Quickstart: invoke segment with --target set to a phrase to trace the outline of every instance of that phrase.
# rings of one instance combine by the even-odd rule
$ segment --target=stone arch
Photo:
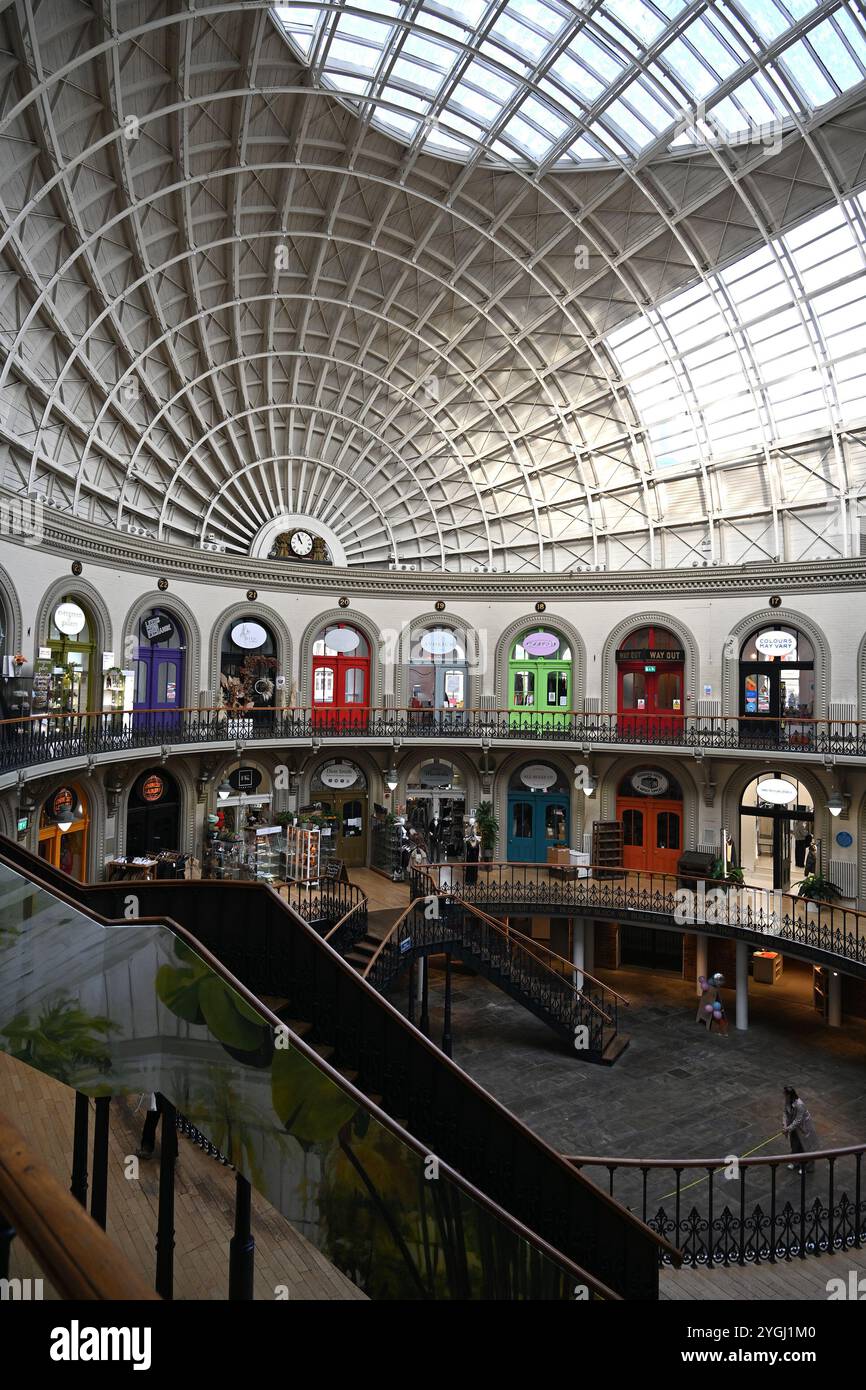
[[[727,780],[722,793],[722,821],[729,834],[733,834],[739,854],[740,805],[745,788],[760,775],[771,776],[771,769],[777,767],[780,775],[785,775],[803,783],[807,788],[812,798],[814,809],[814,833],[822,846],[825,870],[828,864],[832,849],[832,818],[827,808],[828,790],[812,765],[799,764],[789,767],[783,757],[774,765],[770,756],[764,763],[750,762],[737,766]]]
[[[396,797],[401,803],[406,801],[408,776],[414,766],[426,761],[435,761],[446,762],[458,767],[463,775],[466,795],[465,809],[467,814],[471,806],[476,806],[481,797],[480,775],[472,760],[462,749],[450,747],[435,747],[429,748],[404,746],[396,763],[399,779]]]
[[[382,636],[379,628],[372,619],[352,609],[346,610],[337,608],[328,610],[316,616],[305,628],[299,646],[299,658],[300,666],[298,681],[301,705],[308,706],[312,705],[312,646],[320,629],[340,623],[358,628],[367,639],[370,647],[370,704],[374,707],[383,702],[385,695],[385,673],[381,657]],[[392,694],[393,686],[389,686],[388,694]]]
[[[860,804],[858,819],[857,851],[858,863],[858,907],[863,908],[866,904],[866,792],[864,792]]]
[[[176,781],[180,796],[179,822],[181,843],[176,847],[183,853],[194,854],[196,846],[196,822],[197,790],[194,777],[185,757],[169,758],[163,765],[158,759],[155,763],[143,762],[126,781],[118,799],[116,815],[117,819],[115,839],[118,856],[126,853],[126,830],[128,805],[132,790],[142,773],[152,768],[156,770],[163,766]]]
[[[683,793],[683,851],[692,850],[698,845],[700,795],[692,773],[683,760],[658,755],[657,750],[648,746],[643,757],[637,753],[622,755],[609,765],[602,776],[596,796],[598,806],[597,819],[604,821],[616,821],[617,792],[621,780],[626,773],[639,767],[656,767],[672,776],[679,784]]]
[[[34,798],[35,810],[30,831],[28,848],[37,855],[40,823],[43,806],[59,788],[65,785],[74,785],[87,800],[89,817],[86,874],[85,881],[100,881],[103,877],[103,872],[106,856],[106,835],[107,801],[104,785],[100,777],[88,775],[87,769],[48,777]]]
[[[208,670],[209,687],[205,695],[205,703],[215,705],[218,701],[221,650],[223,636],[226,630],[234,621],[246,617],[257,618],[273,632],[277,650],[278,673],[286,676],[287,681],[291,681],[292,663],[292,640],[287,625],[276,610],[259,601],[245,601],[233,604],[223,610],[215,620],[211,631]],[[276,706],[281,705],[280,695],[288,693],[276,690]]]
[[[863,635],[858,648],[856,677],[857,687],[857,719],[866,721],[866,634]]]
[[[125,645],[131,637],[136,647],[140,621],[148,609],[157,607],[168,612],[174,612],[183,625],[186,641],[186,658],[184,664],[184,688],[182,694],[182,704],[186,707],[196,707],[199,702],[201,671],[201,638],[199,624],[192,609],[183,600],[172,594],[164,594],[157,590],[143,594],[135,600],[128,611],[119,634],[120,642],[124,644],[123,660],[122,664],[126,664],[127,656]]]
[[[510,780],[521,766],[532,763],[548,763],[561,772],[570,788],[570,834],[572,846],[581,847],[586,813],[585,803],[587,799],[582,791],[575,787],[574,769],[579,763],[578,749],[571,758],[567,752],[549,748],[539,749],[528,747],[509,753],[497,767],[494,780],[493,804],[495,814],[500,826],[498,843],[495,857],[500,860],[507,860],[508,828],[508,797]]]
[[[407,669],[411,647],[411,633],[418,628],[452,628],[463,633],[467,664],[467,686],[465,703],[467,710],[479,707],[483,679],[488,659],[486,631],[477,629],[466,619],[455,613],[434,613],[422,613],[406,622],[402,628],[398,645],[394,689],[395,705],[404,708],[408,706],[410,696]]]
[[[23,619],[21,604],[16,588],[9,573],[4,567],[0,565],[0,593],[9,621],[7,636],[7,652],[11,655],[23,651],[24,636]]]
[[[815,652],[815,718],[826,718],[828,711],[830,680],[830,648],[822,631],[812,619],[803,614],[789,608],[768,609],[764,608],[741,619],[731,626],[727,636],[735,640],[735,655],[722,655],[722,715],[731,717],[739,715],[739,661],[742,644],[752,631],[758,628],[777,625],[795,627],[808,637]]]
[[[367,863],[372,849],[372,809],[374,803],[387,804],[383,771],[370,752],[357,748],[330,747],[317,749],[305,762],[299,781],[300,792],[298,805],[302,805],[312,800],[311,785],[314,774],[325,763],[335,760],[352,763],[360,768],[367,780]]]
[[[685,653],[684,672],[684,714],[694,713],[694,695],[700,688],[700,665],[699,646],[692,632],[679,617],[657,610],[637,612],[623,619],[609,632],[602,649],[601,688],[602,710],[615,714],[618,700],[616,651],[629,632],[644,626],[659,625],[670,629],[679,636]]]
[[[108,608],[102,595],[92,583],[80,577],[69,575],[55,580],[44,593],[39,605],[34,630],[34,655],[40,646],[47,645],[51,622],[55,609],[66,594],[80,598],[89,610],[97,630],[93,635],[97,652],[112,650],[112,625]]]
[[[577,710],[583,710],[586,685],[586,654],[584,642],[578,630],[564,618],[547,612],[543,614],[534,613],[512,620],[501,633],[497,642],[494,668],[495,684],[494,691],[496,708],[508,709],[508,668],[512,646],[521,634],[540,627],[548,627],[566,638],[572,652],[572,705]]]

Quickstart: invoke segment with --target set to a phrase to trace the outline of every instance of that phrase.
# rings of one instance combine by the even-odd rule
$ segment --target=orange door
[[[617,817],[623,825],[623,863],[627,869],[661,873],[675,873],[682,850],[682,802],[664,801],[645,798],[619,798],[617,804]]]

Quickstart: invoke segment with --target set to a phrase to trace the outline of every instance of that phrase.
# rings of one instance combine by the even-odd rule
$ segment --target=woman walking
[[[811,1116],[805,1104],[793,1086],[785,1086],[784,1092],[783,1131],[789,1138],[792,1153],[804,1153],[818,1149],[818,1137]],[[802,1163],[793,1162],[787,1166],[791,1169],[801,1172],[814,1170],[814,1162]]]

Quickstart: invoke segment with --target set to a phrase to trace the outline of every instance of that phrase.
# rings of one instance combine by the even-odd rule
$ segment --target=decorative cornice
[[[786,594],[833,589],[866,589],[866,558],[794,564],[762,564],[679,570],[643,570],[557,575],[539,573],[515,575],[490,574],[464,575],[436,571],[400,572],[311,566],[205,552],[111,532],[80,519],[70,520],[48,513],[44,517],[42,543],[27,549],[92,561],[97,564],[127,568],[139,574],[156,574],[210,585],[333,594],[336,590],[392,598],[397,589],[402,596],[429,601],[430,595],[490,601],[537,597],[617,600],[695,594],[762,594],[782,589]],[[21,538],[9,536],[9,543],[25,545]],[[0,488],[0,496],[13,496]]]

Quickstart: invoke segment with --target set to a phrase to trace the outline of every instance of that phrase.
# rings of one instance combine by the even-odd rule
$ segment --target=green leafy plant
[[[831,902],[843,896],[842,891],[821,873],[813,873],[806,876],[795,885],[799,897],[816,901],[824,901]]]
[[[745,881],[743,869],[738,866],[730,865],[726,866],[721,857],[717,857],[711,865],[710,876],[712,880],[732,886],[742,886]]]
[[[481,841],[482,851],[487,857],[492,857],[495,847],[500,828],[498,820],[494,815],[492,802],[485,802],[480,802],[474,818]]]
[[[157,996],[170,1011],[187,1023],[206,1026],[229,1054],[248,1065],[263,1067],[269,1065],[273,1052],[273,1042],[270,1028],[239,994],[213,973],[208,965],[182,942],[175,942],[175,954],[183,964],[178,967],[165,964],[159,968],[156,978]]]
[[[107,1035],[120,1027],[107,1017],[88,1014],[71,997],[59,996],[55,1001],[43,1007],[35,1022],[25,1013],[17,1014],[0,1032],[9,1041],[8,1052],[12,1056],[68,1085],[82,1085],[93,1072],[105,1073],[111,1070],[111,1055],[106,1045]]]

